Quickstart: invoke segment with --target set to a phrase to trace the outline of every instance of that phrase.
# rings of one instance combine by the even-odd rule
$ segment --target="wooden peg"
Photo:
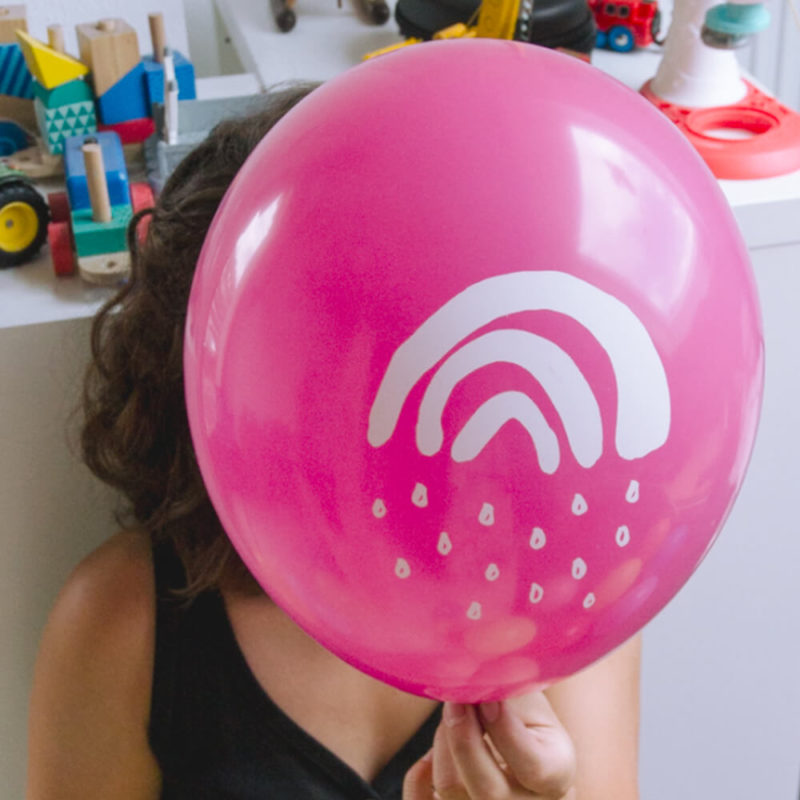
[[[63,26],[56,24],[47,26],[48,43],[51,48],[57,52],[62,53],[66,53],[65,48]]]
[[[163,15],[160,11],[148,15],[153,52],[153,55],[156,62],[163,63],[164,57],[164,50],[166,46],[166,36]]]
[[[110,222],[112,218],[110,201],[106,179],[101,147],[99,143],[85,143],[82,148],[90,200],[93,213],[93,221],[98,222]]]

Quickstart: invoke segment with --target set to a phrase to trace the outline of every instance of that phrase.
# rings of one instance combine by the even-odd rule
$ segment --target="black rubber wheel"
[[[38,253],[47,238],[47,227],[50,217],[48,206],[44,198],[31,186],[23,182],[12,181],[4,184],[0,183],[0,268],[17,266],[32,260]]]

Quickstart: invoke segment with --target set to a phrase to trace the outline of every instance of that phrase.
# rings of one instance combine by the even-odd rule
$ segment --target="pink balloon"
[[[501,698],[566,677],[603,655],[635,633],[673,597],[711,546],[742,482],[756,430],[762,389],[763,349],[759,309],[746,250],[716,180],[673,125],[639,95],[579,60],[523,43],[476,40],[422,44],[360,65],[317,90],[285,117],[254,151],[223,202],[203,249],[190,302],[185,358],[188,411],[200,467],[225,529],[260,584],[302,627],[342,659],[385,681],[418,694],[467,702]]]

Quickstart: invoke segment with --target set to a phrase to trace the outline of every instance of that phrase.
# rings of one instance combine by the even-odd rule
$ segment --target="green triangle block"
[[[56,109],[52,110],[52,119],[59,119],[63,118],[63,114],[61,110],[62,109]]]
[[[89,116],[84,114],[78,117],[78,121],[80,125],[85,127],[88,123],[89,119]]]
[[[68,107],[68,108],[65,114],[66,118],[73,118],[79,116],[73,107]]]

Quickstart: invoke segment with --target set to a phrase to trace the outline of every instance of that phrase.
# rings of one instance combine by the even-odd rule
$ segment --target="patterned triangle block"
[[[54,155],[61,154],[64,148],[64,139],[71,136],[91,134],[97,132],[96,116],[93,101],[67,104],[55,109],[48,109],[37,96],[34,100],[34,106],[39,126],[46,143],[47,151]]]

